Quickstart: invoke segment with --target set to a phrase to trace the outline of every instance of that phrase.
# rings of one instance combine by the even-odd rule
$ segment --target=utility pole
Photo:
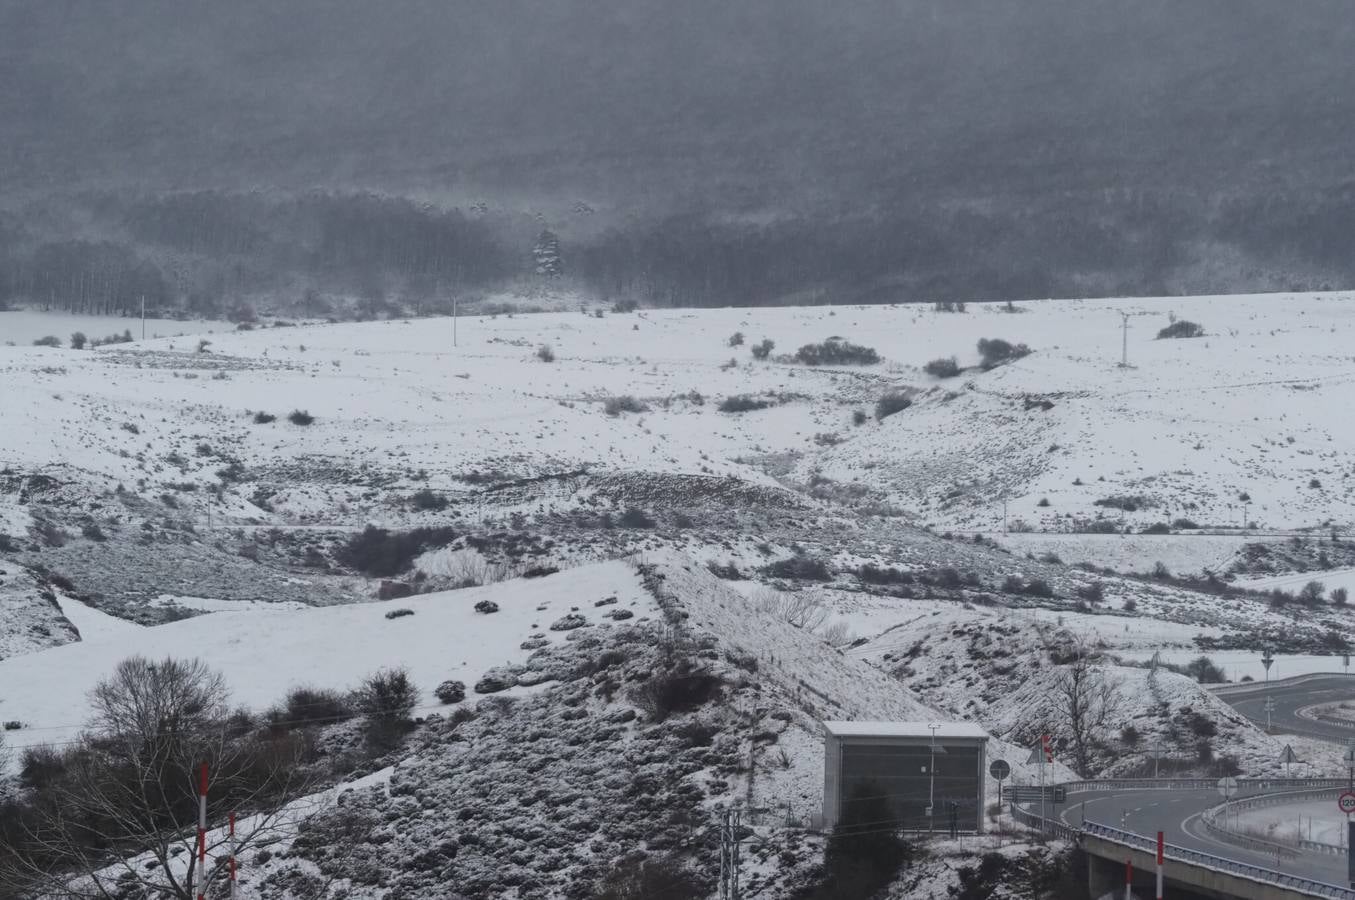
[[[1002,498],[1003,510],[1003,533],[1008,534],[1008,500],[1005,494]]]
[[[457,347],[458,296],[454,292],[453,297],[453,346]]]
[[[146,307],[145,296],[143,293],[140,298],[141,302],[141,339],[144,341],[146,337]]]
[[[739,846],[739,837],[741,813],[738,809],[727,809],[722,812],[720,830],[720,865],[719,888],[721,900],[740,900],[739,876],[740,859]]]
[[[1122,319],[1122,360],[1119,366],[1121,368],[1129,368],[1127,357],[1127,332],[1129,328],[1129,314],[1125,312],[1120,312]]]
[[[935,740],[936,731],[940,728],[939,724],[929,723],[928,727],[931,731],[930,758],[928,771],[929,777],[929,798],[927,810],[929,833],[934,832],[934,806],[935,764],[936,753]]]
[[[1275,708],[1275,702],[1273,696],[1267,696],[1265,702],[1264,707],[1266,714],[1266,733],[1270,735],[1272,728],[1272,712]]]

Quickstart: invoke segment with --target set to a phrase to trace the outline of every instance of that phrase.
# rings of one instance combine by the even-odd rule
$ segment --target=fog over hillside
[[[159,192],[264,191],[270,203],[301,192],[375,192],[483,214],[473,227],[507,259],[476,272],[383,257],[358,263],[361,275],[319,288],[397,292],[410,277],[433,276],[432,293],[487,287],[530,272],[530,241],[543,221],[565,241],[568,269],[588,290],[674,305],[1143,294],[1341,287],[1350,282],[1353,197],[1345,158],[1355,101],[1351,19],[1343,4],[1147,0],[1132,4],[1080,0],[816,3],[801,0],[566,2],[239,2],[5,3],[0,16],[0,163],[10,212],[0,234],[9,297],[62,294],[52,284],[110,264],[68,261],[36,288],[25,264],[45,241],[107,240],[167,269],[166,304],[206,291],[218,307],[240,293],[293,291],[314,281],[315,219],[283,224],[284,239],[188,247],[194,259],[166,261],[166,239],[139,226],[136,204]],[[239,217],[215,194],[193,212],[203,222]],[[366,234],[391,232],[389,224],[360,210],[347,222]],[[265,232],[277,211],[253,209],[245,216]]]

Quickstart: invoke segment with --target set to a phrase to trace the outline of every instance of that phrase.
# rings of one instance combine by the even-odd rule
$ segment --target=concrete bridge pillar
[[[1117,865],[1114,861],[1090,855],[1087,857],[1088,885],[1088,900],[1124,900],[1124,863]]]

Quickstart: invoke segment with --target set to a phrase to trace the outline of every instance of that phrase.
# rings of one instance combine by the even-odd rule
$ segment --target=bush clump
[[[822,559],[806,556],[793,556],[785,559],[776,561],[766,566],[764,570],[768,575],[784,578],[826,582],[832,580],[833,576],[829,567]]]
[[[283,709],[270,712],[269,717],[273,725],[284,725],[291,728],[307,725],[323,725],[349,720],[354,714],[348,697],[335,690],[302,686],[291,690],[285,697]]]
[[[617,416],[624,412],[635,413],[645,412],[649,410],[648,405],[630,395],[623,395],[615,397],[610,397],[605,401],[604,408],[607,415],[612,416]]]
[[[402,730],[409,720],[417,701],[417,690],[405,668],[381,669],[367,677],[353,693],[352,702],[354,709],[366,719],[370,727],[378,731],[389,733]]]
[[[961,372],[956,357],[952,356],[947,358],[937,358],[927,363],[924,367],[924,371],[928,374],[938,378],[949,378],[958,376]]]
[[[383,578],[399,574],[409,569],[414,558],[429,549],[449,544],[456,539],[456,533],[451,528],[417,528],[409,531],[395,532],[369,525],[363,532],[353,536],[336,550],[336,559],[344,566],[372,577]]]
[[[880,355],[872,348],[850,343],[838,338],[830,338],[818,344],[808,344],[799,348],[794,357],[797,362],[810,366],[851,364],[858,365],[872,365],[880,362]]]
[[[622,527],[641,529],[654,528],[657,523],[655,519],[639,507],[628,507],[617,520]]]
[[[1158,332],[1157,339],[1171,339],[1196,338],[1204,336],[1204,328],[1199,324],[1186,320],[1177,320]]]
[[[295,410],[286,417],[292,424],[300,426],[310,426],[315,420],[314,416],[303,410]]]
[[[769,408],[775,405],[772,401],[747,395],[736,395],[725,398],[718,406],[719,411],[729,413],[738,413]]]
[[[429,489],[425,488],[414,493],[410,498],[410,504],[413,509],[421,511],[440,511],[446,509],[449,504],[447,499]]]
[[[674,714],[691,711],[719,698],[722,693],[722,682],[718,676],[705,670],[687,671],[680,669],[657,672],[631,692],[628,697],[652,722],[661,722]]]
[[[61,339],[53,335],[48,335],[32,341],[34,346],[47,347],[61,347],[62,343]]]
[[[905,410],[912,405],[912,400],[906,393],[899,391],[891,391],[882,396],[877,402],[875,410],[875,417],[878,421],[894,414]]]
[[[980,339],[976,345],[981,357],[981,365],[983,369],[988,370],[1016,360],[1030,354],[1031,350],[1024,344],[1014,344],[1002,339]]]
[[[754,358],[758,360],[767,360],[775,346],[774,342],[769,339],[764,339],[757,344],[752,345],[750,349]]]
[[[742,332],[737,332],[737,331],[731,335],[727,343],[729,347],[735,347],[743,345],[745,338]]]
[[[547,363],[554,362],[556,358],[552,348],[548,345],[542,344],[536,352],[537,359]]]
[[[255,424],[267,424],[275,421],[277,416],[263,411],[260,411],[255,413],[253,420]]]

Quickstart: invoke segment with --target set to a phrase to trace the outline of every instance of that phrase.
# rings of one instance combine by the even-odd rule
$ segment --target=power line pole
[[[1129,368],[1127,357],[1127,332],[1129,328],[1129,314],[1124,312],[1120,312],[1122,319],[1122,360],[1120,364],[1120,368]]]
[[[740,900],[739,878],[739,840],[740,814],[739,810],[724,810],[721,815],[720,836],[720,866],[719,887],[721,900]]]
[[[146,307],[145,296],[143,293],[140,298],[141,302],[141,339],[144,341],[146,337]]]

